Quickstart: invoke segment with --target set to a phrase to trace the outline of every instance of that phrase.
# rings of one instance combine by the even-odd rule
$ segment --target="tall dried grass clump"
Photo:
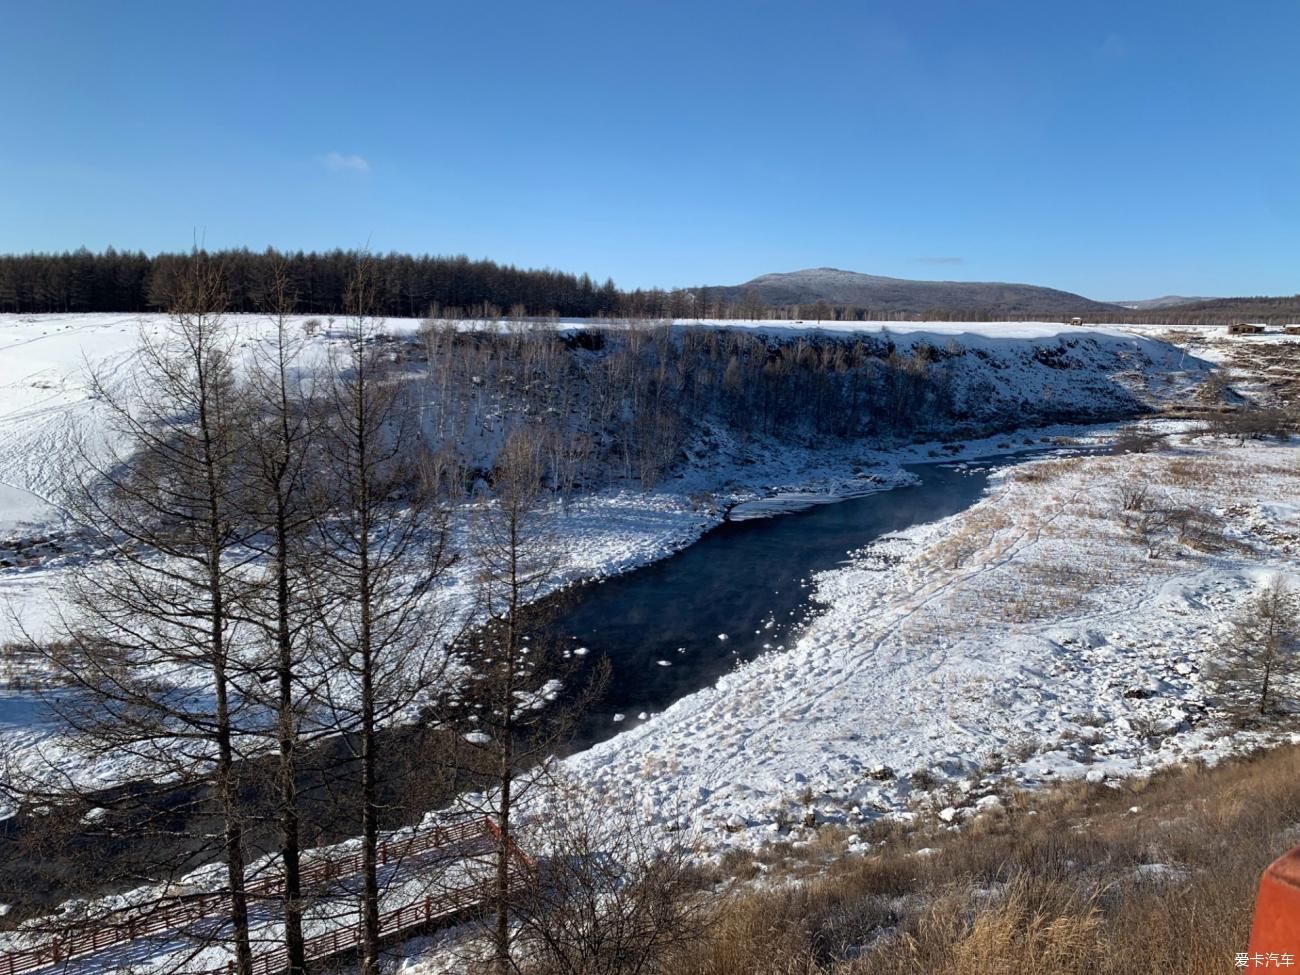
[[[894,831],[868,855],[825,860],[819,845],[816,873],[769,871],[762,891],[734,894],[722,900],[706,939],[674,962],[672,972],[687,975],[1123,975],[1233,971],[1234,953],[1245,949],[1259,875],[1267,864],[1300,838],[1300,748],[1289,746],[1210,768],[1193,763],[1121,784],[1064,783],[1054,791],[1009,795],[1004,814],[980,829]]]

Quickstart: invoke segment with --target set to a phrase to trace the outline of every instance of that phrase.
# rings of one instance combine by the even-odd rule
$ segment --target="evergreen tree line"
[[[490,318],[534,316],[642,319],[773,319],[816,323],[838,321],[996,321],[1043,318],[1041,313],[1015,315],[1003,308],[937,307],[907,310],[836,305],[824,301],[777,305],[765,304],[756,292],[707,287],[619,290],[611,279],[599,285],[586,274],[520,268],[461,256],[392,255],[365,255],[376,273],[376,315],[400,317]],[[0,312],[23,313],[145,312],[167,310],[181,274],[198,258],[222,267],[232,312],[255,312],[264,308],[276,281],[286,276],[294,298],[293,313],[345,316],[347,283],[360,255],[356,251],[294,252],[231,250],[204,253],[165,253],[154,256],[110,248],[98,254],[83,248],[73,252],[0,255]],[[1142,312],[1117,312],[1107,320],[1150,324],[1219,325],[1240,319],[1276,323],[1300,321],[1300,297],[1226,299]]]
[[[348,251],[279,253],[273,250],[257,253],[244,249],[202,253],[166,253],[151,257],[139,252],[108,250],[97,254],[83,248],[75,252],[0,255],[0,311],[21,313],[140,312],[170,309],[179,280],[197,260],[222,268],[231,313],[263,310],[277,281],[284,277],[294,298],[294,313],[346,315],[347,285],[361,255]],[[551,270],[524,270],[486,260],[472,261],[464,256],[416,256],[396,254],[366,257],[375,277],[375,315],[420,317],[430,313],[492,318],[504,313],[593,317],[619,313],[622,298],[611,279],[598,286],[590,277]]]

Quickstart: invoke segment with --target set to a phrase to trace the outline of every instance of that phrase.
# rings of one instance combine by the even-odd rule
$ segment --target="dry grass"
[[[997,533],[1011,526],[1011,520],[1006,514],[989,505],[979,505],[964,514],[958,529],[948,534],[939,542],[926,551],[925,558],[947,569],[960,569],[976,554],[986,549],[992,544]]]
[[[779,889],[736,895],[726,902],[707,942],[670,967],[683,975],[926,975],[978,975],[1199,973],[1232,971],[1234,952],[1244,950],[1258,877],[1268,862],[1300,839],[1300,748],[1288,747],[1209,770],[1194,764],[1114,788],[1071,781],[1048,793],[1012,795],[1004,814],[979,820],[962,830],[878,831],[884,845],[866,857],[834,854],[830,839],[798,852],[806,857],[766,871]],[[917,855],[924,846],[939,852]]]
[[[46,654],[55,652],[56,644],[40,649],[18,642],[8,642],[0,646],[0,688],[15,691],[25,691],[70,684],[70,679],[65,675],[61,675],[50,664]]]
[[[884,822],[857,832],[874,846],[866,857],[844,853],[847,835],[824,827],[815,845],[784,845],[756,860],[738,856],[729,877],[752,880],[722,904],[720,920],[707,942],[666,969],[682,975],[953,975],[1234,972],[1234,953],[1245,949],[1258,876],[1267,863],[1300,840],[1300,747],[1287,747],[1215,768],[1193,764],[1115,786],[1073,781],[1046,792],[1012,794],[1001,814],[980,816],[955,832],[938,824],[917,829]],[[990,563],[1011,552],[1013,559],[967,581],[958,597],[974,609],[996,604],[999,620],[1062,619],[1143,575],[1183,571],[1219,551],[1247,552],[1252,498],[1267,497],[1300,475],[1298,466],[1243,461],[1233,454],[1173,451],[1123,456],[1083,456],[1029,465],[1008,474],[1006,490],[967,512],[952,534],[920,553],[922,559],[950,570]],[[1138,475],[1170,511],[1191,513],[1172,527],[1158,559],[1128,536],[1107,491],[1115,484]],[[1030,491],[1040,518],[1007,517]],[[1097,740],[1082,732],[1075,743],[1083,755]],[[913,638],[922,637],[929,621],[920,620]]]
[[[1010,474],[1010,480],[1016,483],[1038,485],[1054,482],[1080,469],[1089,458],[1085,455],[1075,455],[1062,458],[1041,461],[1019,467]]]
[[[1186,489],[1211,487],[1224,473],[1224,463],[1217,458],[1201,457],[1177,457],[1165,462],[1163,482]]]
[[[1014,544],[1021,550],[991,579],[978,580],[966,588],[971,606],[998,605],[1000,619],[1019,624],[1064,619],[1094,611],[1119,587],[1130,587],[1136,578],[1166,573],[1171,562],[1187,564],[1227,551],[1251,555],[1250,541],[1236,536],[1259,531],[1239,522],[1231,530],[1216,508],[1231,516],[1251,513],[1235,504],[1241,499],[1275,495],[1279,484],[1300,476],[1300,466],[1241,461],[1235,456],[1205,452],[1073,457],[1027,465],[1009,475],[1007,489],[966,514],[956,529],[928,548],[923,557],[950,570],[998,558],[994,545]],[[1160,510],[1150,523],[1128,512],[1149,507]],[[1131,505],[1123,501],[1126,491],[1141,489],[1142,498]]]

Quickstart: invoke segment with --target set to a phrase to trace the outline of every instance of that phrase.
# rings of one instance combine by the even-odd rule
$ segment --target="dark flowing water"
[[[815,604],[811,601],[810,575],[845,562],[848,552],[886,534],[952,515],[977,501],[988,482],[989,461],[973,465],[923,464],[909,466],[922,483],[761,519],[723,523],[680,554],[568,595],[558,620],[561,638],[587,662],[606,655],[612,663],[612,677],[602,701],[585,716],[569,749],[581,748],[614,735],[687,694],[707,686],[742,661],[789,647]],[[82,857],[93,857],[106,867],[104,877],[121,876],[121,864],[141,857],[140,877],[153,856],[195,867],[212,859],[210,848],[195,849],[192,836],[216,830],[215,810],[182,790],[156,792],[147,782],[122,786],[128,794],[140,790],[139,813],[156,816],[160,808],[176,818],[176,836],[158,835],[149,846],[133,839],[130,804],[118,817],[117,839],[87,834],[71,839]],[[18,907],[8,920],[46,909],[66,896],[106,892],[119,886],[106,879],[87,890],[67,888],[65,850],[54,847],[46,854],[22,842],[33,819],[22,816],[0,822],[0,889],[14,888],[4,898]],[[446,747],[436,736],[424,743],[418,728],[387,730],[391,743],[383,750],[393,781],[389,827],[402,824],[414,814],[437,807],[473,784],[458,779],[428,783],[421,749]],[[328,815],[307,808],[304,820],[311,843],[331,842],[356,833],[355,817],[331,805]],[[258,850],[274,847],[269,823],[248,838]],[[320,762],[334,775],[342,756],[321,745]],[[320,789],[313,771],[300,783],[304,798]]]
[[[583,747],[632,726],[686,694],[709,685],[728,670],[767,651],[788,648],[812,608],[810,575],[845,562],[848,552],[886,534],[951,515],[978,501],[987,483],[990,468],[984,463],[968,466],[915,464],[906,468],[921,477],[922,483],[763,519],[723,523],[679,554],[582,590],[560,618],[561,637],[576,651],[583,647],[590,658],[607,655],[614,670],[602,701],[586,718],[574,746]]]

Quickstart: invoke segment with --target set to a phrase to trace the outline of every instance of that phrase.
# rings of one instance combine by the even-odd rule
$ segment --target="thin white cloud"
[[[369,163],[364,157],[354,154],[344,154],[333,150],[317,158],[323,166],[334,172],[346,172],[364,174],[370,171]]]
[[[1129,52],[1129,46],[1126,36],[1116,33],[1111,33],[1106,37],[1099,50],[1103,57],[1111,59],[1125,58]]]

